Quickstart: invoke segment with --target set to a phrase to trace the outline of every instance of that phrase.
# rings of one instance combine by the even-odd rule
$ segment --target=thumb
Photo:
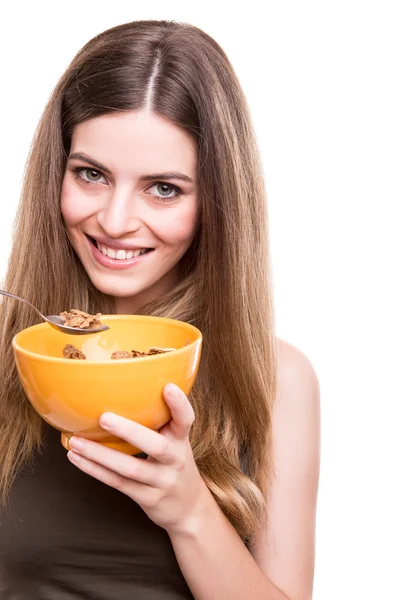
[[[164,388],[163,392],[164,398],[171,412],[171,420],[169,423],[170,430],[176,438],[181,439],[186,438],[189,433],[195,417],[193,409],[187,397],[181,389],[176,384],[169,383]]]

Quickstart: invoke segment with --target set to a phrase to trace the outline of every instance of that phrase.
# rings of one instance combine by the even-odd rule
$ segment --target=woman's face
[[[78,125],[73,132],[70,153],[62,187],[61,208],[70,241],[95,287],[104,293],[116,297],[117,312],[131,312],[172,289],[179,281],[178,263],[189,247],[194,237],[198,219],[198,208],[196,184],[196,168],[197,160],[195,143],[188,134],[169,121],[146,111],[132,111],[93,118]]]

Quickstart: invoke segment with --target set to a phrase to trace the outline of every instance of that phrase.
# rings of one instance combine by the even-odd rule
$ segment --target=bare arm
[[[202,479],[195,463],[189,439],[189,433],[194,417],[193,409],[183,391],[172,383],[164,387],[164,397],[171,411],[171,420],[158,433],[140,424],[110,413],[104,413],[100,418],[100,424],[106,430],[149,454],[146,461],[122,453],[92,441],[76,437],[71,438],[68,458],[82,471],[119,490],[137,502],[151,519],[169,533],[181,570],[196,600],[307,600],[311,599],[314,562],[314,532],[319,463],[319,395],[317,381],[311,365],[301,353],[287,344],[280,343],[278,364],[278,392],[272,416],[273,452],[275,475],[268,495],[269,521],[262,526],[262,534],[249,552],[218,506]]]
[[[278,359],[278,392],[273,415],[273,453],[275,468],[275,477],[268,497],[269,519],[258,542],[252,547],[250,554],[233,528],[224,516],[207,490],[202,500],[197,503],[199,507],[197,516],[192,518],[186,529],[170,535],[181,570],[196,600],[310,600],[312,593],[314,562],[315,520],[319,467],[319,389],[315,374],[308,360],[297,350],[288,344],[280,342]]]

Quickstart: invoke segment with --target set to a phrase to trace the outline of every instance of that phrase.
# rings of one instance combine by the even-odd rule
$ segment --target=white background
[[[315,600],[340,600],[400,598],[399,570],[400,498],[394,482],[399,479],[400,452],[397,414],[400,397],[398,379],[399,294],[397,290],[399,251],[397,209],[399,202],[400,95],[399,90],[400,24],[395,12],[395,2],[315,1],[269,1],[258,4],[248,1],[235,8],[229,2],[71,2],[16,2],[1,9],[0,96],[1,144],[0,277],[4,274],[24,163],[34,129],[50,91],[77,50],[94,35],[111,26],[141,18],[163,18],[189,21],[211,34],[227,52],[241,80],[252,111],[267,177],[278,328],[279,335],[301,348],[310,358],[320,378],[322,399],[322,464],[318,518]]]

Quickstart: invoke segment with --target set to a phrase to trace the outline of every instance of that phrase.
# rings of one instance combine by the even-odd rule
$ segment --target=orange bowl
[[[56,330],[46,323],[33,326],[19,332],[13,339],[13,348],[18,373],[26,395],[34,408],[46,422],[60,431],[62,444],[69,450],[69,440],[72,435],[78,435],[130,454],[140,452],[125,441],[112,436],[100,427],[99,418],[103,412],[112,412],[135,421],[154,430],[160,429],[170,418],[170,413],[162,395],[163,387],[170,382],[175,383],[188,395],[197,375],[201,352],[202,336],[200,331],[192,325],[176,320],[146,316],[106,315],[100,320],[111,328],[101,333],[82,336],[69,335]],[[112,352],[119,350],[136,350],[147,352],[151,346],[177,349],[167,353],[140,358],[117,360],[110,359]],[[87,360],[73,360],[62,357],[65,344],[73,344],[86,355]]]

